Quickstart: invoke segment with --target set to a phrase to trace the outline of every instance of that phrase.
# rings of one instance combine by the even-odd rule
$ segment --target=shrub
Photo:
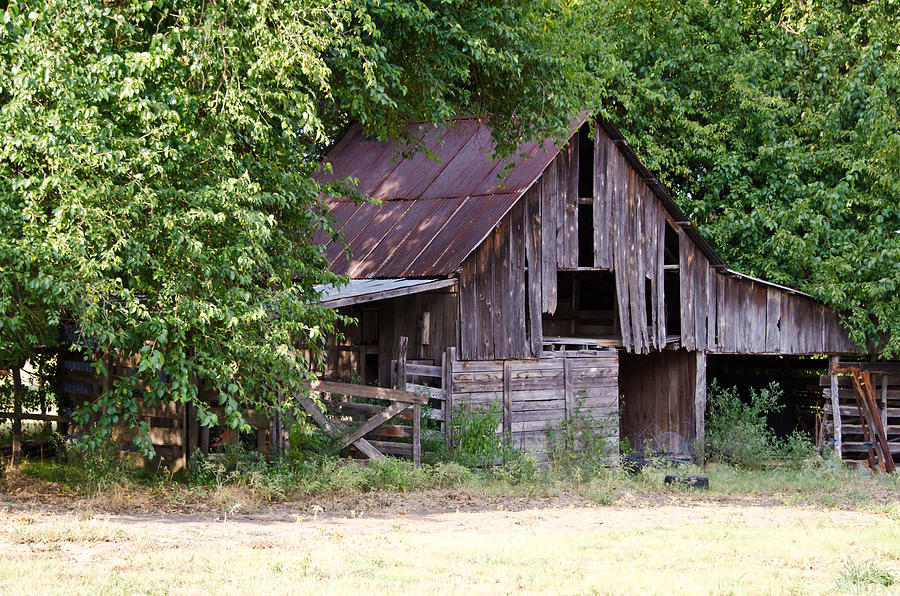
[[[494,403],[486,407],[469,406],[463,405],[454,411],[452,418],[453,438],[450,455],[453,461],[469,468],[492,466],[502,461],[509,451],[508,441],[501,435],[496,432],[501,424],[501,416],[499,404]]]
[[[547,451],[549,472],[555,476],[579,480],[595,475],[608,466],[611,454],[611,446],[607,438],[617,432],[610,419],[597,419],[586,412],[579,406],[570,419],[562,421],[547,431]]]
[[[809,457],[815,450],[808,436],[798,431],[783,440],[778,440],[773,430],[767,424],[767,415],[780,411],[783,406],[779,402],[784,394],[776,382],[758,390],[751,388],[748,393],[748,399],[742,400],[737,387],[723,388],[714,380],[710,385],[708,392],[705,449],[707,459],[746,468],[760,467],[766,460],[777,459],[796,461]]]

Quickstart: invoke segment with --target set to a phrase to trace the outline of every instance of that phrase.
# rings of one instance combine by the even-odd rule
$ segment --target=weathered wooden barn
[[[564,147],[546,141],[523,144],[514,168],[490,158],[494,147],[489,126],[480,118],[459,118],[446,127],[412,123],[409,129],[438,159],[421,152],[403,159],[396,146],[367,138],[359,126],[352,126],[326,157],[334,168],[324,179],[358,177],[360,191],[378,201],[358,204],[345,198],[328,198],[331,215],[342,225],[345,244],[319,237],[332,270],[353,279],[346,287],[324,289],[323,302],[354,316],[359,322],[332,344],[325,376],[389,385],[399,337],[409,337],[407,360],[430,369],[448,409],[464,402],[502,404],[504,426],[518,445],[542,450],[546,430],[580,409],[591,416],[613,421],[620,435],[639,448],[650,440],[657,449],[690,454],[703,436],[708,362],[724,358],[859,355],[835,313],[802,292],[739,273],[728,266],[679,209],[611,123],[586,119],[575,123]],[[725,359],[715,366],[735,368]]]

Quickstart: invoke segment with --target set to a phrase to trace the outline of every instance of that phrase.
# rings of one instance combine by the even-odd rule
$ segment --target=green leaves
[[[900,275],[900,191],[900,23],[894,3],[836,4],[826,2],[761,4],[754,2],[712,3],[700,0],[677,5],[653,1],[590,3],[597,31],[606,35],[593,46],[597,56],[613,59],[614,67],[595,71],[603,106],[651,168],[664,179],[687,214],[736,268],[803,289],[844,314],[857,339],[895,356],[900,348],[900,299],[896,291]]]
[[[225,406],[225,421],[200,406],[200,420],[240,427],[245,407],[263,411],[276,407],[276,394],[292,395],[321,359],[324,340],[342,317],[316,304],[315,284],[336,283],[315,240],[337,235],[321,196],[356,196],[347,180],[320,185],[314,177],[326,148],[352,120],[363,122],[372,134],[388,135],[409,119],[442,121],[460,112],[492,113],[502,145],[509,150],[529,131],[560,132],[581,102],[584,90],[569,80],[578,62],[560,56],[566,41],[557,19],[568,15],[554,0],[523,0],[498,6],[494,2],[354,0],[104,2],[49,0],[33,15],[19,2],[11,1],[0,23],[0,239],[0,361],[22,361],[40,346],[72,345],[103,371],[108,357],[114,363],[112,385],[95,403],[85,405],[80,418],[92,424],[90,446],[109,439],[114,419],[140,430],[136,444],[147,453],[152,449],[136,403],[188,402],[202,395]]]

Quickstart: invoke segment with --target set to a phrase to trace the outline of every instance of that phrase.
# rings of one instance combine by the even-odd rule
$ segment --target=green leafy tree
[[[559,135],[583,99],[584,76],[577,58],[566,56],[566,25],[574,14],[555,1],[240,0],[232,2],[164,0],[143,1],[51,0],[42,3],[0,2],[0,302],[0,361],[12,366],[31,357],[40,346],[70,346],[85,353],[105,375],[111,362],[131,358],[135,369],[114,382],[99,399],[82,407],[80,417],[92,421],[88,447],[107,441],[114,423],[143,429],[137,401],[194,400],[200,386],[214,390],[231,426],[242,425],[242,407],[273,408],[279,395],[295,394],[320,355],[324,338],[341,318],[316,303],[315,284],[339,282],[311,240],[316,230],[339,233],[326,214],[323,195],[353,195],[352,181],[316,182],[316,173],[326,147],[350,121],[359,121],[375,136],[397,135],[407,119],[442,121],[460,112],[490,114],[502,151],[535,133]],[[145,431],[135,440],[145,453],[153,452]],[[201,423],[215,423],[215,416],[199,403]]]
[[[595,34],[587,65],[597,81],[596,97],[610,118],[619,123],[638,152],[672,189],[677,201],[730,262],[746,272],[800,287],[843,314],[858,343],[869,341],[888,356],[900,353],[900,202],[900,4],[893,0],[854,3],[833,1],[783,2],[689,0],[684,2],[585,2],[585,18]]]

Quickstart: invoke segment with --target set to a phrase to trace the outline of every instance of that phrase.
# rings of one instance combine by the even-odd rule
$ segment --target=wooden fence
[[[448,407],[469,407],[481,405],[499,404],[502,409],[502,424],[498,431],[508,434],[514,446],[520,449],[534,451],[541,459],[547,459],[548,431],[561,428],[563,422],[578,419],[596,422],[598,429],[606,432],[605,438],[609,453],[613,456],[618,453],[618,357],[615,349],[599,350],[591,356],[576,356],[522,360],[458,361],[455,357],[455,350],[451,348],[447,375],[449,380]]]
[[[832,358],[829,375],[821,377],[820,381],[825,397],[824,434],[829,439],[839,457],[845,460],[860,463],[865,461],[872,467],[873,458],[889,469],[900,457],[900,363],[841,362],[836,358]]]

